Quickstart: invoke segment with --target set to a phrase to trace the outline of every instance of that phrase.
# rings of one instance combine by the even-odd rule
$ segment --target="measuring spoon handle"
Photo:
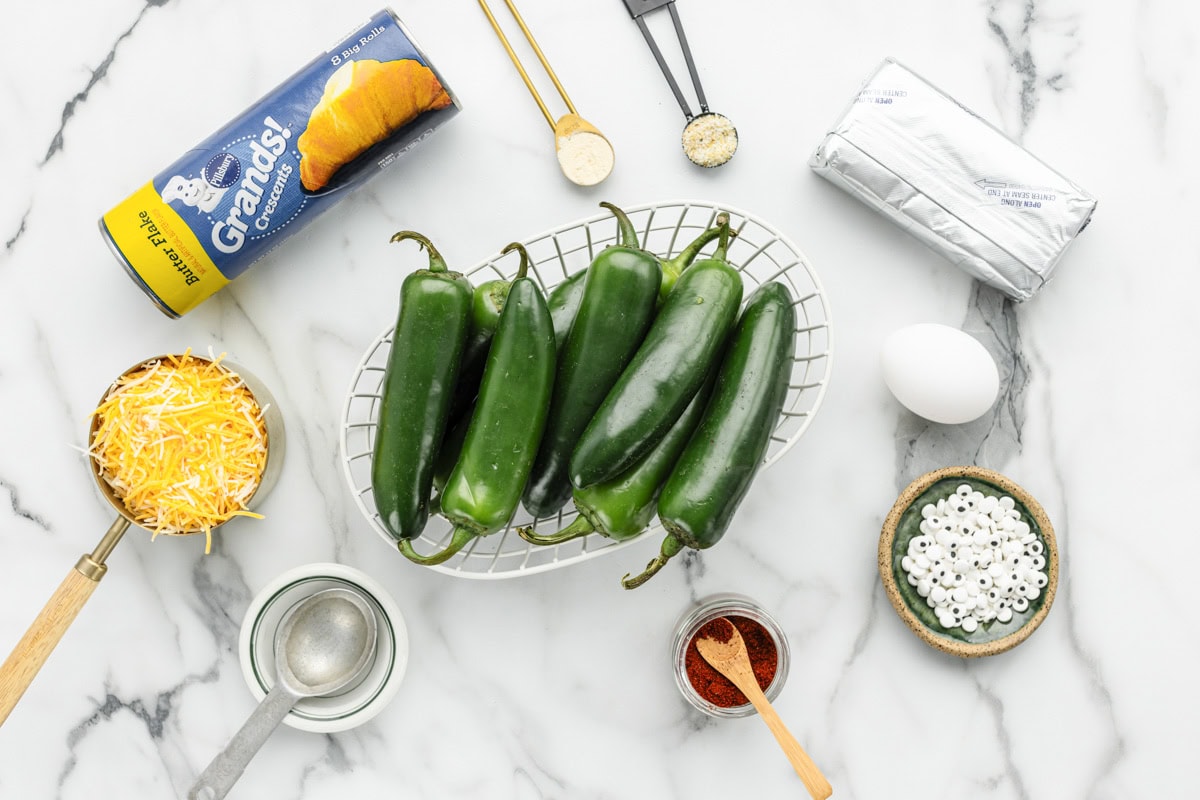
[[[252,758],[287,715],[299,698],[283,688],[282,682],[278,682],[271,690],[222,751],[211,761],[188,793],[188,800],[218,800],[226,795],[241,776]]]

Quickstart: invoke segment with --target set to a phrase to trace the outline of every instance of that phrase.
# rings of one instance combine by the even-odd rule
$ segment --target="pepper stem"
[[[621,209],[610,203],[601,201],[600,205],[610,211],[616,217],[620,233],[622,246],[637,248],[639,245],[636,230],[626,214]]]
[[[729,219],[728,213],[722,212],[717,217],[713,226],[705,230],[692,242],[673,258],[660,261],[662,269],[662,281],[660,289],[660,299],[664,299],[670,292],[680,275],[695,261],[701,249],[714,239],[720,237],[722,226],[728,225]]]
[[[421,556],[413,549],[411,541],[406,539],[398,541],[398,548],[401,554],[413,562],[421,565],[430,566],[440,564],[451,558],[476,537],[476,531],[463,526],[456,526],[449,544],[441,552],[428,556]]]
[[[527,251],[521,243],[517,242],[513,242],[508,245],[502,250],[502,254],[506,254],[515,250],[520,253],[520,263],[514,280],[527,277],[528,270],[531,262]]]
[[[524,540],[532,544],[545,546],[558,544],[588,535],[596,530],[589,520],[581,514],[565,527],[556,533],[548,535],[540,535],[535,533],[531,527],[525,526],[517,528],[518,535]]]
[[[713,259],[721,261],[725,261],[727,257],[727,252],[730,236],[730,230],[728,216],[719,227],[719,239],[718,246],[714,254]]]
[[[722,226],[729,225],[729,215],[722,211],[717,217],[712,227],[706,229],[692,242],[673,258],[662,262],[665,271],[669,268],[676,274],[681,272],[694,261],[703,247],[720,236]]]
[[[661,547],[660,554],[650,561],[644,571],[638,576],[631,578],[629,574],[625,575],[621,582],[625,589],[634,589],[642,585],[657,573],[669,560],[680,552],[684,547],[683,543],[672,534],[668,534],[664,539]]]
[[[394,243],[406,240],[416,240],[420,246],[428,252],[429,258],[429,271],[436,272],[447,272],[448,268],[445,261],[429,239],[420,233],[405,230],[395,233],[389,240]]]

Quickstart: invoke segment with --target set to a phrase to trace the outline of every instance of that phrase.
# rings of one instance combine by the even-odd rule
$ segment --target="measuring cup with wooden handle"
[[[138,524],[113,489],[101,475],[97,461],[89,455],[87,459],[100,492],[118,514],[93,551],[82,555],[53,594],[0,668],[0,726],[4,723],[37,674],[90,597],[107,571],[106,560],[129,527]],[[283,463],[284,437],[282,417],[266,387],[244,370],[222,359],[219,366],[242,379],[263,414],[267,437],[267,455],[262,477],[247,504],[252,506],[266,496],[276,480]],[[141,361],[128,369],[110,386],[101,399],[101,406],[124,378],[163,359],[180,358],[163,355]],[[100,422],[94,415],[88,437],[89,448],[95,438]],[[191,354],[190,358],[206,362],[212,360]]]

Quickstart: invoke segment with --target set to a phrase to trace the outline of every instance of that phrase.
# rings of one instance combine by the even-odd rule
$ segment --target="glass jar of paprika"
[[[746,596],[732,593],[706,596],[681,616],[675,626],[671,652],[674,661],[676,682],[684,698],[696,709],[716,718],[737,718],[751,715],[756,712],[743,693],[702,659],[694,643],[706,625],[721,617],[729,619],[739,631],[746,644],[752,666],[768,700],[774,701],[785,682],[790,664],[790,649],[782,628],[758,603]]]

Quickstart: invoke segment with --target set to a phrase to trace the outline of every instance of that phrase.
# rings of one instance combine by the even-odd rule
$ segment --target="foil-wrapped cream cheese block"
[[[977,279],[1021,302],[1030,298],[1048,281],[1069,244],[1088,224],[1097,200],[995,127],[890,57],[875,70],[810,158],[810,168],[904,228]]]

